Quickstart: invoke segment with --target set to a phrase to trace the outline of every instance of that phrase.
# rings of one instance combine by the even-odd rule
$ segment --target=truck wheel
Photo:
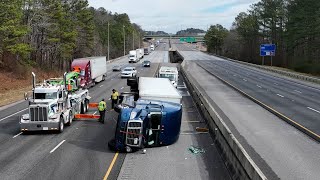
[[[70,126],[72,123],[73,118],[72,115],[72,111],[69,112],[68,121],[66,125]]]
[[[62,133],[64,129],[64,121],[62,116],[60,117],[59,126],[59,131],[58,129],[59,133]]]
[[[88,111],[89,107],[89,100],[87,99],[85,99],[85,103],[86,113]]]
[[[132,148],[128,146],[126,146],[125,149],[127,153],[131,153],[132,152]]]
[[[85,113],[85,107],[83,103],[81,103],[81,109],[80,113],[83,114]]]

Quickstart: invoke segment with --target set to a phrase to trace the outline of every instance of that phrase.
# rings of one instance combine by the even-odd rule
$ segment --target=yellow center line
[[[108,177],[115,163],[119,153],[117,152],[116,152],[110,165],[103,179],[103,180],[107,180]]]

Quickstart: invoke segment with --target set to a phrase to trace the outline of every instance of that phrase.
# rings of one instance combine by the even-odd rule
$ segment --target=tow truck
[[[87,112],[89,108],[89,99],[90,101],[89,90],[80,88],[79,72],[73,71],[68,73],[64,73],[63,78],[53,78],[46,80],[42,83],[36,85],[36,75],[32,71],[32,82],[33,86],[32,91],[32,95],[30,98],[25,92],[25,99],[29,101],[29,112],[21,116],[19,124],[22,132],[33,131],[54,131],[63,132],[65,125],[70,125],[77,114],[83,114]]]

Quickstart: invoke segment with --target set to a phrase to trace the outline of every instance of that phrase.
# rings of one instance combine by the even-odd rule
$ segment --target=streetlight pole
[[[109,56],[110,58],[110,48],[109,44],[110,46],[109,41],[109,20],[108,22],[108,60],[107,58],[108,62],[110,60]]]
[[[124,50],[124,57],[126,53],[125,52],[125,28],[124,30],[125,26],[123,24],[123,36]]]

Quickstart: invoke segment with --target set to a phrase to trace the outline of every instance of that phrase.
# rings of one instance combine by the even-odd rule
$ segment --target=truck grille
[[[126,140],[126,144],[130,146],[136,147],[140,147],[141,146],[142,138],[142,134],[143,122],[140,120],[131,120],[129,121],[128,122],[127,131]]]
[[[47,121],[47,107],[30,107],[30,120],[33,121]]]

